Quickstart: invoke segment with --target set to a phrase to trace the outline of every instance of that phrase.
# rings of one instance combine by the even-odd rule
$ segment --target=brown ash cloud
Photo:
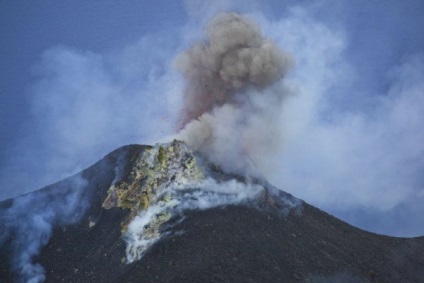
[[[291,56],[279,49],[273,41],[263,36],[258,25],[248,17],[234,13],[222,13],[211,19],[205,29],[206,40],[196,43],[177,57],[176,64],[187,80],[184,96],[184,107],[179,125],[183,128],[179,136],[188,143],[190,147],[202,153],[226,170],[241,173],[263,172],[272,163],[266,161],[282,143],[282,136],[279,123],[284,97],[290,90],[281,82],[293,64]]]
[[[279,50],[277,46],[270,40],[263,37],[257,24],[247,17],[234,13],[222,13],[213,18],[205,29],[207,40],[195,43],[192,47],[178,56],[176,63],[179,70],[183,73],[187,80],[187,84],[184,94],[185,108],[181,117],[183,126],[193,119],[199,118],[203,114],[211,111],[214,107],[233,102],[235,94],[251,86],[257,89],[263,89],[277,81],[285,75],[292,64],[291,56]]]

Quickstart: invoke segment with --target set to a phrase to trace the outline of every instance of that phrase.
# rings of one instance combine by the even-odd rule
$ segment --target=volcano
[[[32,193],[0,203],[1,246],[0,251],[0,277],[2,282],[424,282],[424,237],[410,238],[397,238],[374,234],[356,228],[274,187],[261,178],[228,174],[197,153],[193,153],[183,142],[175,140],[169,143],[152,146],[130,145],[117,149],[92,166],[76,175]]]

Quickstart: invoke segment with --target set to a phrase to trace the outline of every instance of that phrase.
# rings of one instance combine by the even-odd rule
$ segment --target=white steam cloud
[[[137,143],[147,144],[156,142],[162,136],[171,134],[176,114],[173,108],[179,106],[178,97],[174,94],[179,88],[177,77],[170,66],[172,59],[174,46],[172,38],[146,37],[120,51],[98,54],[61,46],[52,48],[44,52],[40,62],[34,69],[35,74],[41,78],[31,89],[31,95],[28,99],[31,105],[31,118],[19,143],[5,154],[0,172],[0,200],[16,196],[45,186],[76,173],[91,165],[116,148],[126,144]],[[156,46],[154,54],[150,53],[152,45]]]
[[[140,211],[138,215],[131,221],[126,232],[126,236],[127,246],[126,250],[128,263],[139,260],[150,247],[166,234],[166,232],[160,231],[166,228],[159,225],[155,227],[155,221],[168,213],[179,221],[183,220],[184,210],[202,210],[225,205],[245,203],[250,200],[254,200],[264,189],[261,185],[247,184],[232,180],[218,183],[213,179],[206,179],[200,183],[187,186],[171,186],[166,189],[152,201],[155,204],[149,206],[146,210]],[[169,200],[156,200],[163,198],[164,195],[168,195]]]
[[[83,215],[88,206],[88,197],[83,197],[87,182],[78,175],[61,183],[61,186],[56,186],[54,191],[45,190],[34,192],[30,194],[15,198],[11,206],[0,211],[0,227],[2,232],[0,238],[0,246],[6,240],[10,240],[13,253],[11,259],[11,265],[12,271],[18,275],[19,282],[40,283],[45,281],[46,277],[44,269],[40,264],[35,262],[35,258],[43,247],[47,244],[52,234],[54,226],[60,225],[61,226],[76,223]]]

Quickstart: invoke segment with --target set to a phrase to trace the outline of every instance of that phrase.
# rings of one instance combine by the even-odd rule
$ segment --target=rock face
[[[77,175],[20,198],[0,203],[0,230],[7,231],[0,236],[0,282],[25,282],[30,280],[52,282],[424,282],[424,237],[407,239],[382,236],[366,232],[351,226],[273,187],[264,181],[226,174],[189,150],[183,142],[174,142],[152,146],[127,146],[116,150],[94,165]],[[26,251],[25,247],[34,248],[34,242],[25,242],[29,234],[33,240],[40,234],[39,253]],[[42,227],[50,226],[46,233],[26,234],[39,228],[40,219],[44,220]],[[46,216],[45,207],[52,207],[60,200],[64,203]],[[30,199],[41,206],[26,206]],[[20,255],[28,255],[29,259]]]
[[[103,204],[103,208],[108,209],[115,207],[129,209],[133,212],[147,209],[152,203],[152,201],[157,201],[156,196],[160,195],[164,189],[172,185],[182,185],[188,183],[197,183],[205,178],[200,167],[197,165],[194,157],[183,142],[175,140],[168,144],[163,144],[153,147],[149,146],[141,153],[137,157],[136,161],[129,174],[125,175],[121,174],[108,191],[108,195]]]
[[[149,218],[140,230],[138,239],[146,241],[140,249],[133,248],[128,250],[131,254],[128,259],[132,261],[141,257],[142,253],[154,243],[161,235],[160,231],[161,226],[172,218],[171,209],[173,198],[173,192],[168,189],[172,186],[183,186],[189,184],[197,184],[202,181],[205,177],[201,169],[197,164],[195,158],[184,143],[175,139],[172,143],[148,146],[143,151],[138,154],[132,167],[128,175],[118,171],[114,181],[107,192],[107,196],[102,205],[104,209],[118,208],[130,210],[130,215],[121,223],[123,234],[127,231],[128,225],[140,212],[149,210],[153,207],[157,208],[157,211],[151,213]]]

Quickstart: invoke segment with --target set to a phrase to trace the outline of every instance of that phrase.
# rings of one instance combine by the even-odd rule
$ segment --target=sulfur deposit
[[[114,182],[108,191],[108,195],[103,204],[104,209],[109,209],[113,207],[117,207],[131,210],[131,214],[127,222],[129,222],[139,211],[146,210],[149,206],[170,200],[170,194],[164,191],[171,186],[183,186],[198,183],[205,178],[202,170],[197,164],[195,157],[183,142],[175,140],[166,144],[157,144],[154,146],[149,146],[138,158],[135,165],[127,176],[123,176]],[[127,225],[124,223],[123,228]]]

